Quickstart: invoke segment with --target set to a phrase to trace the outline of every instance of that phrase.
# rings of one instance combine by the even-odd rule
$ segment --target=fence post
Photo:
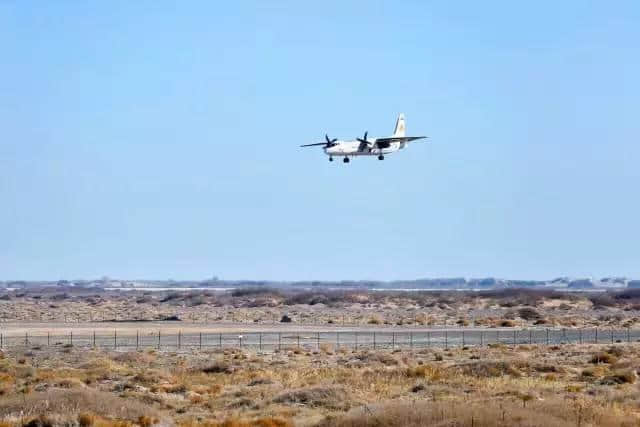
[[[463,329],[462,334],[462,344],[464,348],[465,345],[465,333]]]
[[[630,340],[630,327],[627,327],[627,341],[628,343],[632,342]]]
[[[496,330],[496,340],[498,345],[500,342],[500,337],[499,332],[500,334],[500,330]]]
[[[136,350],[140,349],[139,348],[139,332],[140,331],[136,330]]]
[[[117,349],[117,330],[114,330],[114,349]]]
[[[484,332],[482,331],[480,331],[480,345],[482,348],[483,344],[483,340],[484,342],[483,338]]]
[[[529,330],[529,343],[531,346],[532,342],[532,332],[530,328]]]
[[[178,341],[177,346],[179,350],[181,347],[181,332],[179,329],[178,334]]]
[[[375,351],[376,347],[376,333],[374,330],[373,335],[373,348]]]
[[[613,345],[614,341],[614,334],[613,329],[612,327],[610,331],[611,338],[611,342]]]
[[[3,348],[3,335],[4,334],[0,333],[0,349]]]
[[[50,344],[50,332],[47,332],[47,345],[49,348]]]
[[[546,343],[548,346],[550,342],[549,341],[549,330],[550,329],[546,328]]]
[[[413,349],[413,332],[410,332],[410,348]]]
[[[392,332],[392,350],[395,349],[395,332]]]
[[[355,349],[357,352],[358,346],[358,333],[357,331],[353,334],[355,334]]]
[[[158,350],[160,350],[161,346],[161,332],[159,329],[158,334]]]
[[[446,329],[445,332],[445,349],[448,349],[448,333]]]
[[[300,333],[298,333],[297,336],[297,347],[300,348]]]
[[[28,332],[25,332],[25,346],[28,346]]]
[[[595,331],[595,342],[597,345],[598,341],[598,329],[596,326]]]
[[[430,347],[431,345],[431,332],[429,331],[427,331],[427,347]]]
[[[259,350],[261,353],[262,349],[262,334],[260,331],[259,336]]]
[[[582,333],[582,329],[579,329],[579,341],[581,345],[583,342]]]
[[[320,334],[318,331],[316,334],[317,345],[317,349],[319,349],[320,341]]]
[[[200,332],[199,335],[199,350],[202,350],[202,332]]]
[[[516,330],[514,330],[513,333],[513,345],[515,346],[517,342],[516,335]]]
[[[340,332],[338,331],[336,334],[336,339],[337,349],[341,348],[340,347],[340,339],[339,341],[340,336]]]
[[[73,333],[71,330],[70,335],[70,345],[73,346]]]
[[[94,329],[93,334],[93,347],[95,350],[96,344],[96,334]]]
[[[281,350],[281,332],[279,332],[278,335],[278,350]]]

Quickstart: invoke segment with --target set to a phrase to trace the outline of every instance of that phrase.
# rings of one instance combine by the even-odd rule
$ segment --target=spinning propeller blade
[[[325,138],[326,142],[316,143],[301,145],[301,147],[320,146],[325,146],[325,148],[328,148],[333,146],[336,145],[337,138],[331,139],[329,138],[327,134],[325,134]]]

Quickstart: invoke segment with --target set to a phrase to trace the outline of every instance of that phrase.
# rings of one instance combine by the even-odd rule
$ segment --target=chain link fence
[[[58,348],[69,348],[74,347],[129,350],[154,348],[160,350],[193,350],[233,348],[243,348],[261,351],[270,351],[297,348],[308,350],[327,348],[338,349],[342,348],[355,349],[403,349],[442,348],[469,346],[536,344],[543,345],[586,344],[590,343],[599,344],[627,343],[640,341],[640,330],[630,329],[554,329],[422,330],[389,332],[385,331],[264,332],[230,333],[195,332],[185,333],[180,332],[144,331],[120,333],[116,330],[109,334],[102,333],[78,334],[72,331],[65,334],[12,335],[0,333],[0,349],[45,347]]]

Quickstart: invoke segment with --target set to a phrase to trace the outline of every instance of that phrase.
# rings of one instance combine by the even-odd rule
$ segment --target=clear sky
[[[176,1],[35,2],[0,0],[0,279],[65,279],[101,277],[199,279],[214,276],[229,279],[387,279],[450,276],[524,278],[620,275],[640,277],[640,2],[542,1],[533,2],[477,1],[180,2]],[[326,131],[331,137],[389,136],[399,112],[405,112],[409,135],[430,135],[430,144],[415,144],[381,162],[372,157],[330,164],[319,148],[300,149],[299,144],[321,141]]]

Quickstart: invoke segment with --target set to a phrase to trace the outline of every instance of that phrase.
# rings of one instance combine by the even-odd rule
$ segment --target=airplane
[[[368,132],[365,132],[363,138],[357,138],[354,140],[340,140],[337,138],[331,139],[325,134],[325,142],[300,145],[302,147],[323,146],[323,150],[329,157],[329,161],[333,161],[333,157],[343,157],[343,163],[350,163],[350,157],[361,156],[377,156],[379,160],[384,160],[386,154],[390,154],[406,147],[409,142],[427,138],[426,136],[410,137],[405,136],[406,128],[404,114],[400,114],[397,119],[393,135],[389,137],[375,138],[368,139]]]

